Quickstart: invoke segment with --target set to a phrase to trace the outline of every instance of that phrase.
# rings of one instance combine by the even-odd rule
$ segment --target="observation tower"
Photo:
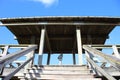
[[[15,39],[17,40],[19,44],[15,45],[0,45],[0,77],[4,80],[10,80],[8,79],[15,80],[116,80],[120,79],[120,49],[120,45],[106,45],[104,44],[107,38],[109,38],[109,34],[115,27],[120,25],[120,18],[116,17],[108,17],[88,16],[46,16],[42,17],[30,17],[8,18],[1,18],[0,21],[1,22],[0,27],[6,27],[15,35]],[[68,65],[62,64],[62,59],[64,58],[64,54],[72,54],[73,58],[72,56],[73,63],[72,65]],[[54,65],[50,64],[51,56],[53,54],[60,54],[58,57],[59,63],[58,65]],[[46,65],[43,65],[43,56],[44,54],[48,54],[47,59]],[[110,49],[112,50],[112,54],[103,52],[104,50],[108,50]],[[76,63],[76,54],[78,58],[78,63]],[[38,59],[35,59],[35,55],[37,55]],[[82,60],[86,60],[86,64],[84,61]],[[68,58],[68,63],[70,59]],[[24,59],[20,59],[23,58],[24,56]],[[16,50],[11,50],[14,49]],[[38,64],[33,64],[36,63]]]

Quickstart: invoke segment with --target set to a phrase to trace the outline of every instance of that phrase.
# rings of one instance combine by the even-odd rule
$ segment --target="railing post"
[[[115,57],[119,58],[120,60],[120,55],[116,46],[117,45],[114,45],[112,46]]]
[[[38,61],[38,65],[42,65],[42,59],[44,46],[45,33],[46,29],[44,27],[41,31],[41,35],[40,40],[39,48]]]
[[[92,68],[93,74],[96,74],[97,76],[98,73],[95,68],[94,65],[92,65],[88,60],[87,62],[88,66],[91,70]],[[85,51],[86,58],[88,58],[92,60],[93,60],[93,58],[94,56],[90,53],[87,51]]]
[[[7,47],[6,45],[2,54],[2,56],[3,56],[7,55],[9,47],[8,44]]]
[[[85,50],[85,54],[89,59],[90,57],[90,56],[88,52],[86,51]],[[87,64],[89,68],[92,68],[90,63],[87,61]]]
[[[26,73],[28,68],[31,68],[33,64],[34,58],[25,66],[24,74],[25,73]],[[26,55],[26,60],[28,60],[33,57],[34,57],[34,50],[33,50]],[[30,44],[30,46],[31,46],[31,45]]]
[[[4,50],[1,56],[2,57],[6,56],[8,52],[9,46],[7,46],[9,45],[5,46]],[[2,67],[0,69],[0,74],[2,74],[4,67],[4,65],[2,65]]]

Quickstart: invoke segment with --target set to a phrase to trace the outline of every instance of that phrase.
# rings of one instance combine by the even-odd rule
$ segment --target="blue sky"
[[[24,17],[29,16],[119,16],[120,14],[119,15],[120,7],[119,9],[120,5],[120,1],[118,0],[0,0],[0,17],[21,17],[26,16]]]
[[[108,16],[119,17],[120,15],[120,0],[0,0],[0,18],[13,17],[24,17],[41,16]],[[4,27],[0,27],[0,44],[16,44],[17,42],[18,41],[14,40],[14,35],[8,30]],[[111,33],[109,36],[110,36],[109,40],[107,40],[106,44],[120,44],[120,39],[119,35],[118,35],[120,31],[120,27],[116,27]]]

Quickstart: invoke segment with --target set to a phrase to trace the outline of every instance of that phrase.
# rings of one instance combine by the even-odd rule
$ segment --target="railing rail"
[[[103,75],[109,80],[117,80],[115,78],[110,75],[110,74],[105,71],[100,67],[91,59],[87,57],[86,57],[88,62],[92,64],[95,68],[95,69],[101,73]]]
[[[27,64],[28,66],[28,62],[29,64],[32,59],[33,61],[33,55],[36,48],[37,50],[37,46],[35,45],[31,45],[25,46],[27,45],[21,46],[17,45],[16,47],[22,47],[22,50],[20,50],[14,53],[8,54],[5,56],[0,57],[0,69],[2,69],[6,66],[5,65],[9,64],[13,62],[19,58],[25,55],[28,55],[29,59],[28,57],[27,60],[19,66],[12,72],[5,76],[4,76],[3,80],[9,80],[13,75],[14,77],[14,73],[15,74],[22,68]],[[15,45],[12,46],[11,44],[10,47],[15,47]],[[0,47],[5,47],[3,45],[1,46]],[[5,51],[6,53],[8,52],[6,51]],[[2,77],[2,72],[1,75]],[[7,48],[8,50],[8,47]],[[24,47],[24,48],[23,49],[23,47]]]
[[[114,65],[112,66],[115,66],[114,64],[120,65],[120,59],[114,56],[108,55],[96,49],[86,45],[83,45],[83,49],[84,49],[89,52],[92,53],[96,54],[102,57],[106,60],[110,62],[110,63]],[[119,68],[120,67],[118,67],[118,68]],[[117,66],[116,66],[116,67],[117,67]]]
[[[83,45],[83,49],[85,50],[86,56],[86,60],[88,61],[89,65],[89,67],[93,69],[94,72],[99,72],[100,73],[108,79],[111,80],[117,80],[113,77],[107,72],[103,69],[101,68],[102,67],[97,64],[96,63],[93,59],[94,56],[95,58],[95,55],[100,56],[103,60],[104,58],[104,62],[106,60],[108,62],[114,67],[119,70],[120,63],[120,59],[112,55],[109,55],[104,53],[100,51],[102,49],[103,48],[107,48],[105,47],[110,48],[111,48],[115,49],[110,45],[108,45],[102,46],[104,45],[101,46],[97,45],[99,46],[95,45],[90,45],[92,46],[87,45]],[[113,52],[117,52],[118,56],[119,55],[117,51],[117,47],[116,50],[113,50]],[[97,50],[97,49],[101,49],[99,50]],[[94,48],[98,48],[96,49]],[[97,71],[94,71],[95,70]]]

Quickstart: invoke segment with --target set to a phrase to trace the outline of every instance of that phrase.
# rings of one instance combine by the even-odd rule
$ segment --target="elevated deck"
[[[3,24],[1,25],[5,25],[16,37],[16,38],[20,44],[30,44],[31,42],[31,37],[34,37],[35,39],[35,44],[39,45],[40,38],[41,34],[41,30],[42,28],[46,28],[47,36],[48,34],[49,44],[51,45],[51,49],[52,53],[70,53],[74,50],[76,52],[77,52],[77,48],[76,43],[77,45],[76,36],[76,29],[78,26],[81,30],[82,45],[83,44],[104,44],[105,40],[110,37],[107,35],[113,30],[116,25],[119,25],[120,21],[120,18],[110,17],[101,17],[83,16],[50,16],[48,17],[29,17],[11,18],[6,18],[0,19],[0,20]],[[45,44],[44,53],[49,52],[49,46],[47,41],[45,39]]]

